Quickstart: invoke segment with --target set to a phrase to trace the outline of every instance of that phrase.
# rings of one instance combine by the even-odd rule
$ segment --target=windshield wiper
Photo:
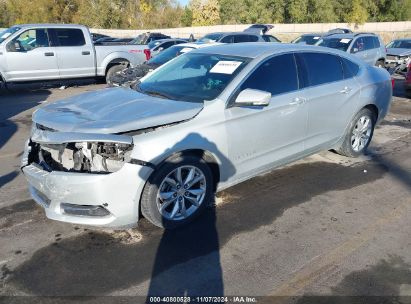
[[[140,91],[141,92],[148,95],[162,98],[169,99],[173,99],[172,97],[166,94],[160,92],[152,91],[141,91],[141,88]]]

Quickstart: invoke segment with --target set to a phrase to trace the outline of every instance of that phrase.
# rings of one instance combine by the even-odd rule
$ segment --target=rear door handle
[[[90,51],[82,51],[82,55],[90,55]]]
[[[349,94],[347,93],[351,92],[352,89],[348,87],[343,87],[345,88],[340,91],[339,92],[343,94]]]
[[[54,53],[52,52],[45,52],[44,55],[47,56],[54,56]]]
[[[297,97],[293,99],[289,104],[290,105],[300,105],[306,102],[306,99],[301,97]]]

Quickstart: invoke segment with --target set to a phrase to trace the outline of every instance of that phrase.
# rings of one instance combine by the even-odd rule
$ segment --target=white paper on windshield
[[[185,53],[190,51],[194,49],[192,48],[185,47],[187,48],[183,48],[180,52],[181,53]]]
[[[232,74],[242,63],[243,62],[235,61],[219,61],[210,71],[210,73],[230,74]]]
[[[9,32],[4,34],[0,37],[3,39],[5,39],[11,35],[11,32],[10,34]]]
[[[317,36],[312,38],[315,40],[317,40],[321,37]]]
[[[349,43],[350,41],[350,39],[341,39],[340,42],[343,43]]]

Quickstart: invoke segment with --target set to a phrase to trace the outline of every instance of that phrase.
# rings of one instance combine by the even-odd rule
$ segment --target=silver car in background
[[[109,227],[133,226],[137,223],[140,213],[155,225],[166,228],[174,228],[190,222],[199,215],[212,200],[215,192],[286,164],[323,150],[333,149],[346,156],[355,157],[364,152],[371,141],[375,125],[382,120],[388,111],[392,95],[391,78],[386,70],[370,66],[353,56],[337,50],[292,44],[247,43],[215,46],[191,51],[172,60],[141,79],[136,89],[112,88],[87,93],[50,104],[39,109],[33,114],[33,127],[22,161],[22,169],[28,181],[31,195],[45,210],[49,218],[67,222]]]
[[[382,40],[378,35],[371,33],[345,33],[343,34],[340,33],[336,34],[329,34],[321,38],[315,45],[336,49],[353,54],[364,61],[370,65],[373,65],[381,67],[385,67],[386,52],[384,44]]]

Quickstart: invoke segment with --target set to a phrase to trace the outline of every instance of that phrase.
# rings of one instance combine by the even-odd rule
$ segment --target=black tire
[[[375,66],[383,68],[385,68],[385,61],[383,60],[378,60],[375,64]]]
[[[127,68],[127,66],[123,64],[117,64],[112,66],[111,66],[108,70],[106,74],[106,83],[110,86],[114,86],[112,81],[113,77],[116,73],[120,72],[125,69]]]
[[[371,141],[374,131],[376,120],[376,116],[374,112],[367,108],[363,108],[362,110],[357,113],[351,122],[347,132],[344,137],[341,145],[336,151],[340,154],[345,156],[354,158],[359,156],[365,152]],[[356,151],[353,147],[352,139],[353,133],[356,127],[358,121],[364,116],[370,118],[371,127],[371,131],[369,135],[368,140],[361,150]]]
[[[198,157],[193,155],[185,155],[179,154],[165,161],[159,168],[154,171],[145,185],[141,199],[141,211],[144,217],[156,226],[167,229],[174,229],[187,224],[199,216],[210,202],[214,193],[213,192],[213,177],[211,169],[204,159]],[[157,196],[159,188],[166,177],[177,168],[183,166],[191,166],[201,170],[205,178],[206,184],[206,189],[204,198],[198,208],[190,215],[184,219],[174,220],[168,219],[161,214],[157,205]]]

